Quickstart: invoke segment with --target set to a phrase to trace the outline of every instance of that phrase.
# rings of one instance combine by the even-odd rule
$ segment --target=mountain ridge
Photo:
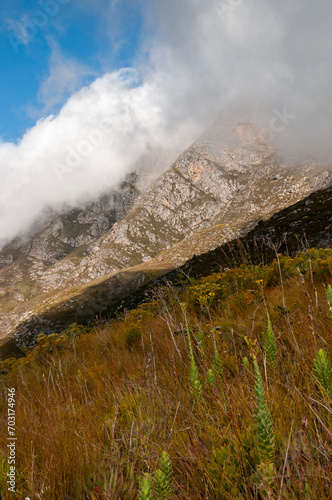
[[[170,167],[151,183],[145,191],[135,189],[135,184],[140,182],[139,176],[132,174],[131,180],[121,192],[118,220],[113,223],[100,210],[100,220],[87,210],[75,214],[76,227],[94,227],[95,235],[87,242],[72,238],[73,248],[63,257],[43,260],[46,246],[39,245],[37,256],[22,264],[19,259],[3,264],[0,274],[2,282],[15,277],[12,288],[0,297],[2,337],[18,333],[19,325],[32,324],[45,308],[52,311],[56,303],[65,304],[67,300],[81,309],[78,298],[82,290],[104,285],[107,301],[120,288],[125,296],[126,286],[131,292],[136,282],[150,273],[153,265],[157,274],[181,266],[195,254],[202,254],[250,231],[260,219],[267,220],[276,212],[299,201],[309,194],[332,184],[332,176],[323,159],[311,160],[303,164],[296,163],[288,164],[279,157],[271,146],[257,141],[249,124],[242,124],[225,137],[223,127],[215,126],[200,137],[193,145],[186,149]],[[90,304],[96,315],[101,310],[96,291]],[[10,254],[10,245],[0,255],[3,260]],[[51,230],[52,244],[57,244],[58,240]],[[30,332],[33,339],[39,331],[39,327]],[[123,281],[119,287],[119,275]],[[132,284],[127,285],[127,277]],[[47,325],[48,332],[52,325]]]

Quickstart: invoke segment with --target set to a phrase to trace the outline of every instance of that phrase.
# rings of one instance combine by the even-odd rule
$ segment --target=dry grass
[[[139,479],[147,472],[154,478],[163,451],[167,450],[172,462],[174,499],[221,499],[288,498],[329,499],[332,487],[331,453],[332,435],[331,394],[319,390],[313,369],[316,353],[322,348],[332,360],[332,322],[326,296],[326,285],[332,282],[332,250],[320,250],[293,259],[280,257],[282,285],[277,261],[268,266],[246,266],[179,287],[159,288],[150,302],[110,323],[96,325],[90,330],[74,325],[60,336],[41,337],[36,348],[21,360],[8,360],[1,363],[2,379],[0,452],[6,460],[7,427],[6,396],[8,387],[15,387],[17,394],[17,498],[114,500],[138,498]],[[255,416],[255,377],[251,354],[256,354],[264,384],[266,400],[271,416],[275,439],[274,477],[267,481],[262,472]],[[198,374],[203,390],[202,401],[195,400],[190,387],[190,355],[185,315],[188,322]],[[267,309],[270,316],[277,347],[276,366],[266,363],[262,333],[267,328]],[[220,380],[217,376],[215,389],[206,383],[207,371],[213,367],[215,337],[223,369]],[[2,482],[2,500],[13,498]],[[249,358],[249,370],[243,363],[243,357]],[[1,467],[6,474],[6,461]]]

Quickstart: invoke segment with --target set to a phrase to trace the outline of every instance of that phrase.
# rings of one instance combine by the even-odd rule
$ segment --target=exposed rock
[[[119,286],[124,296],[126,287],[117,285],[121,270],[132,269],[129,274],[139,272],[142,280],[156,266],[159,272],[180,266],[195,254],[199,255],[249,231],[258,221],[270,218],[274,213],[299,201],[312,192],[331,185],[332,176],[328,164],[319,158],[303,163],[299,162],[287,163],[275,153],[271,145],[257,139],[250,124],[236,124],[229,135],[222,124],[217,124],[188,149],[144,191],[139,186],[148,185],[137,173],[132,174],[117,192],[110,193],[96,202],[65,213],[49,216],[43,227],[31,234],[15,240],[0,252],[0,283],[4,294],[0,294],[0,328],[3,337],[14,331],[20,333],[19,324],[27,324],[27,318],[40,317],[41,311],[59,304],[59,311],[73,310],[73,304],[79,309],[79,298],[92,281],[108,283],[106,299],[115,295],[112,287]],[[32,340],[40,330],[40,324],[31,333]],[[52,329],[52,320],[48,318],[47,331]],[[91,298],[95,305],[92,310],[102,303]]]

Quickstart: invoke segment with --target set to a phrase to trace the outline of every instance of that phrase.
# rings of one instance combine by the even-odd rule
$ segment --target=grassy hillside
[[[3,500],[14,498],[94,500],[137,499],[232,499],[287,498],[329,499],[332,486],[332,421],[331,408],[332,372],[332,288],[332,249],[312,250],[293,258],[280,256],[269,265],[246,265],[197,280],[189,280],[182,275],[169,286],[160,286],[151,293],[151,300],[111,322],[97,323],[88,328],[74,324],[60,335],[39,336],[37,348],[26,352],[26,357],[1,361],[1,421],[0,446],[2,470],[1,496]],[[16,448],[17,457],[16,495],[7,491],[5,475],[7,471],[7,401],[8,388],[16,389]]]

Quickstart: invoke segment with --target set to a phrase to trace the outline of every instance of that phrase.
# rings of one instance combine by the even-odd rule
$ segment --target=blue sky
[[[0,64],[0,136],[3,141],[15,141],[21,138],[27,128],[32,127],[37,120],[52,113],[56,113],[71,94],[83,86],[92,82],[95,78],[115,69],[132,65],[139,46],[142,33],[142,18],[137,2],[132,1],[78,0],[12,0],[8,1],[0,0],[0,17],[1,21],[0,42],[1,59]]]

